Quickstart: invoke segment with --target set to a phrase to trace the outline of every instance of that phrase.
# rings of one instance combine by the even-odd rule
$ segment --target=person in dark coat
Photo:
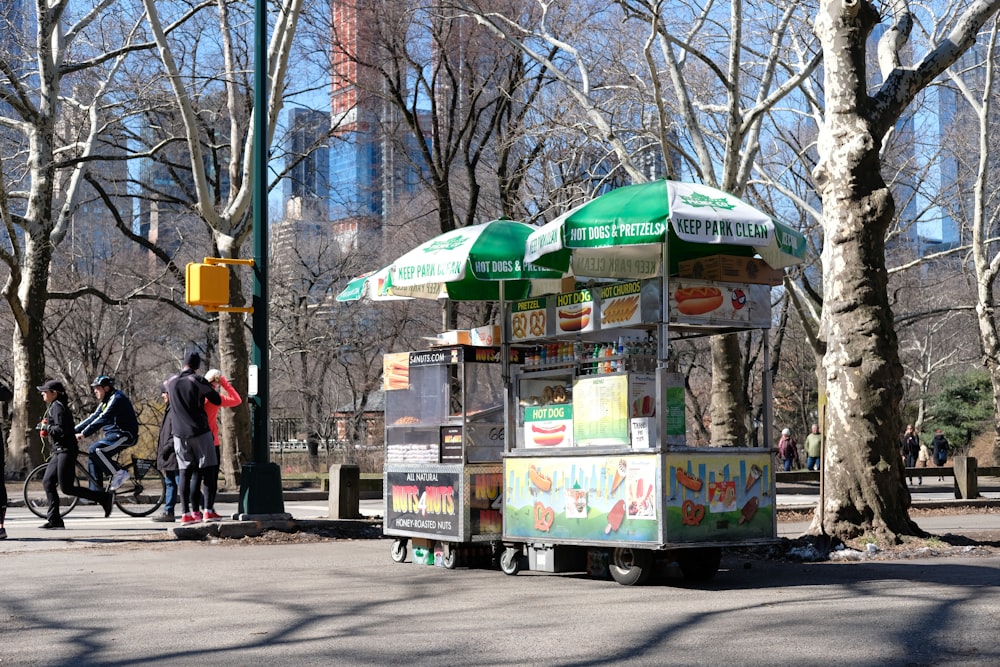
[[[4,524],[8,501],[5,482],[5,465],[6,442],[5,433],[3,430],[3,424],[0,424],[0,481],[5,483],[0,483],[0,539],[6,539],[7,535]],[[4,384],[0,383],[0,402],[5,403],[12,401],[13,395],[9,387]]]
[[[120,451],[135,444],[138,440],[139,424],[133,405],[127,396],[120,390],[115,388],[113,378],[100,374],[91,385],[99,403],[91,415],[75,426],[78,442],[102,430],[102,437],[89,447],[89,472],[93,478],[91,489],[99,489],[103,487],[103,480],[106,469],[105,463],[101,459],[101,454],[110,463],[111,457]],[[127,478],[128,472],[118,470],[111,489],[118,488]]]
[[[47,529],[60,529],[65,527],[60,512],[60,500],[57,490],[66,495],[74,495],[100,504],[104,510],[106,517],[110,515],[113,499],[113,493],[88,489],[77,485],[75,470],[78,446],[74,430],[74,422],[63,383],[53,380],[48,380],[37,388],[48,408],[38,428],[43,439],[49,439],[51,454],[42,482],[48,500],[47,521],[40,528]]]
[[[931,443],[933,450],[932,458],[937,467],[941,467],[945,465],[948,455],[948,442],[941,429],[937,429]],[[944,481],[943,475],[938,481]]]
[[[197,351],[186,354],[183,370],[165,382],[169,398],[172,432],[179,471],[178,485],[183,511],[180,524],[188,524],[202,521],[201,504],[201,477],[203,469],[218,465],[212,433],[204,406],[206,401],[219,406],[222,401],[220,394],[201,376],[196,375],[202,361]]]
[[[171,427],[170,404],[165,382],[161,387],[161,396],[165,405],[165,409],[159,433],[157,456],[157,466],[164,476],[166,486],[164,512],[151,520],[157,522],[175,522],[175,515],[174,510],[176,505],[178,492],[178,466]]]

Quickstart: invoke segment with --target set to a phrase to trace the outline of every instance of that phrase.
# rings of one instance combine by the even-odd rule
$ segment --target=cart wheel
[[[676,556],[678,564],[685,578],[694,581],[707,581],[713,578],[719,569],[721,561],[721,547],[702,547],[700,548],[684,549],[678,550]]]
[[[458,548],[454,546],[445,545],[444,550],[443,567],[447,569],[453,569],[456,567],[458,558]]]
[[[612,549],[611,560],[609,567],[610,574],[615,581],[622,585],[634,585],[643,583],[648,579],[652,571],[653,560],[651,552],[647,550],[642,550],[625,547],[620,547]]]
[[[392,542],[391,549],[391,556],[393,561],[397,563],[401,563],[405,561],[407,557],[407,539],[396,539]]]
[[[503,552],[500,558],[500,568],[502,572],[508,575],[516,575],[520,569],[520,549],[515,547],[507,547]]]

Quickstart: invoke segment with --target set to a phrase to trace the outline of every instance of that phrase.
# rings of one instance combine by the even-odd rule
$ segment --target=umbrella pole
[[[669,290],[668,267],[669,252],[668,248],[669,226],[668,221],[668,231],[662,244],[661,263],[661,313],[660,320],[657,325],[657,341],[656,388],[657,412],[661,444],[666,444],[667,415],[667,397],[666,376],[669,363],[668,327],[669,311]]]
[[[506,312],[505,281],[500,281],[499,285],[501,357],[502,379],[505,394],[504,409],[504,452],[512,451],[512,439],[515,432],[515,428],[512,422],[514,415],[513,403],[514,395],[510,369],[511,339],[510,322]]]

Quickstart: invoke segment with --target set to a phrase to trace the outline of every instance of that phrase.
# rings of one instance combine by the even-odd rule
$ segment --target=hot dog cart
[[[458,563],[490,558],[501,533],[500,500],[504,427],[504,392],[500,347],[449,346],[385,355],[383,365],[385,400],[384,535],[395,537],[390,552],[396,563],[406,560],[408,543],[413,543],[413,561],[453,568]]]
[[[503,572],[515,575],[519,570],[608,572],[620,584],[635,584],[647,579],[657,560],[670,559],[691,579],[706,579],[717,572],[722,547],[773,542],[776,532],[773,454],[769,448],[723,447],[690,447],[685,444],[685,379],[666,362],[669,342],[657,337],[696,336],[756,329],[766,333],[771,321],[770,285],[747,282],[725,282],[677,277],[594,283],[568,293],[511,302],[506,314],[512,343],[522,347],[521,362],[512,367],[513,410],[509,414],[512,432],[503,460]]]

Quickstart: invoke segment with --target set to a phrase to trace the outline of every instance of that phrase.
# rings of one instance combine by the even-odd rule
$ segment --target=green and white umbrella
[[[533,232],[527,240],[525,260],[560,270],[572,270],[577,276],[628,278],[652,277],[660,274],[661,243],[668,242],[671,262],[707,254],[758,254],[774,269],[801,263],[805,254],[805,238],[799,231],[778,222],[735,196],[705,185],[660,180],[618,188],[571,210]]]
[[[389,274],[390,267],[386,266],[378,270],[365,273],[350,280],[344,289],[335,297],[337,301],[343,302],[360,300],[366,298],[372,301],[386,301],[408,299],[412,297],[394,294]]]
[[[534,294],[558,292],[564,271],[536,266],[523,260],[527,239],[536,228],[521,222],[509,220],[496,220],[489,222],[452,230],[424,242],[392,263],[389,277],[395,295],[425,298],[446,294],[448,298],[461,301],[501,301],[501,283],[504,299],[521,299]]]

